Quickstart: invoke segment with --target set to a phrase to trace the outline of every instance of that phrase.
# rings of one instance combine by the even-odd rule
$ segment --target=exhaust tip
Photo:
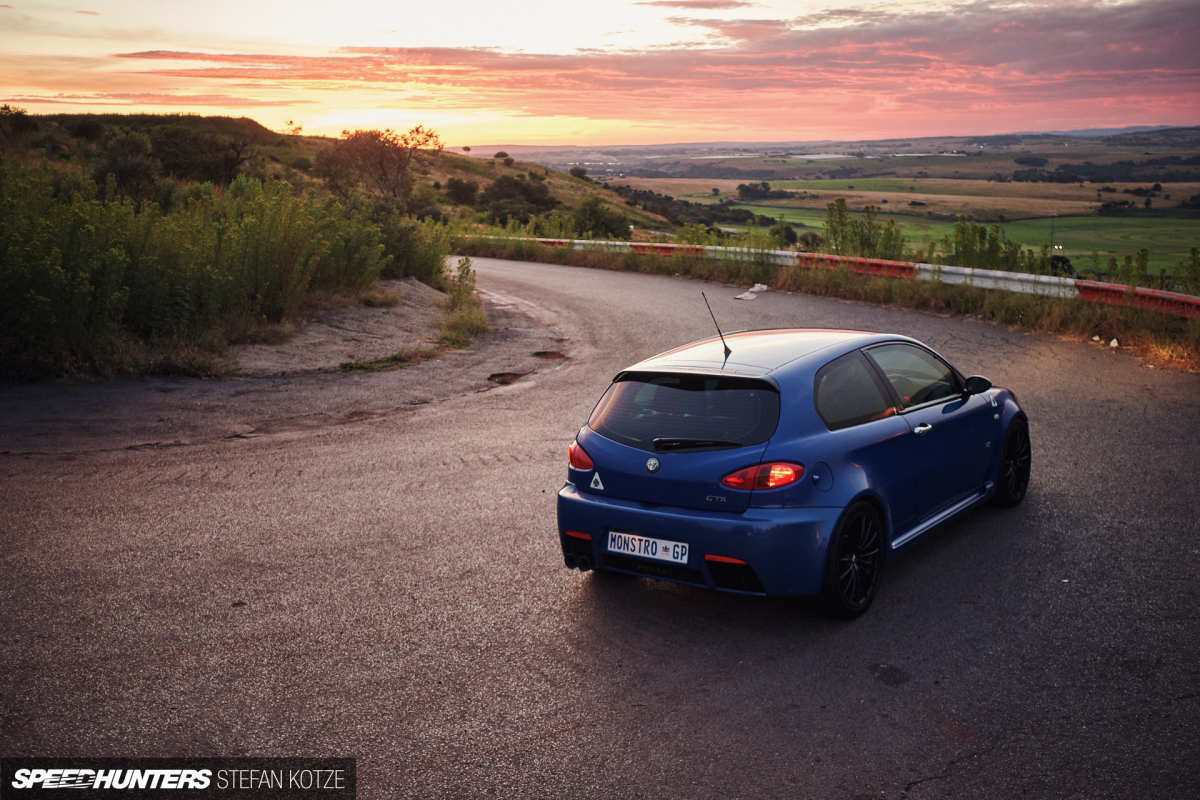
[[[564,557],[565,566],[570,569],[574,569],[576,566],[576,557],[572,554],[565,554]]]
[[[576,567],[583,572],[590,571],[593,567],[593,563],[591,557],[587,556],[580,556],[576,561]]]

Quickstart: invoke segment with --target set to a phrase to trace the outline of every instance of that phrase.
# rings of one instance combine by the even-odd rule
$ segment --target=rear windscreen
[[[768,384],[758,380],[693,374],[629,374],[613,383],[598,404],[589,421],[589,427],[609,439],[645,450],[654,450],[654,439],[709,440],[731,446],[763,443],[772,435],[778,423],[780,403],[778,392]]]

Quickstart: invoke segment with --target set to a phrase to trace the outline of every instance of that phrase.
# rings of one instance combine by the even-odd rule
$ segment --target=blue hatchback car
[[[558,525],[565,564],[571,568],[631,573],[734,592],[771,595],[818,595],[829,614],[856,617],[873,602],[888,555],[937,525],[986,500],[1007,507],[1022,501],[1028,487],[1031,455],[1028,421],[1011,390],[993,388],[987,378],[965,376],[921,342],[899,335],[816,329],[742,331],[685,345],[637,363],[617,375],[570,446],[568,478],[557,497]]]

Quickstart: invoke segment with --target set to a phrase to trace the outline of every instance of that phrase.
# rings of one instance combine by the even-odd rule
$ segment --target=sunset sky
[[[713,141],[857,139],[1161,124],[1200,125],[1200,3],[1195,0],[1133,0],[1129,2],[915,2],[680,0],[530,0],[509,4],[494,0],[289,2],[285,0],[10,0],[0,3],[0,100],[34,112],[165,112],[249,116],[276,130],[292,119],[308,133],[337,134],[346,128],[432,126],[448,144],[617,144]]]

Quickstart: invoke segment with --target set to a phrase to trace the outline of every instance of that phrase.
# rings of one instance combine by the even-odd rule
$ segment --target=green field
[[[1141,218],[1078,216],[1014,221],[1002,225],[1008,237],[1036,250],[1050,241],[1050,228],[1053,223],[1055,243],[1063,245],[1063,253],[1071,259],[1077,271],[1095,272],[1092,259],[1093,250],[1099,254],[1099,271],[1105,271],[1109,256],[1123,257],[1143,248],[1149,250],[1151,271],[1173,273],[1192,247],[1200,247],[1200,220],[1172,218]],[[892,219],[903,230],[910,248],[926,249],[931,240],[938,240],[953,233],[954,223],[901,214],[878,214],[881,223]],[[819,232],[825,217],[824,211],[776,206],[741,204],[737,206]]]

